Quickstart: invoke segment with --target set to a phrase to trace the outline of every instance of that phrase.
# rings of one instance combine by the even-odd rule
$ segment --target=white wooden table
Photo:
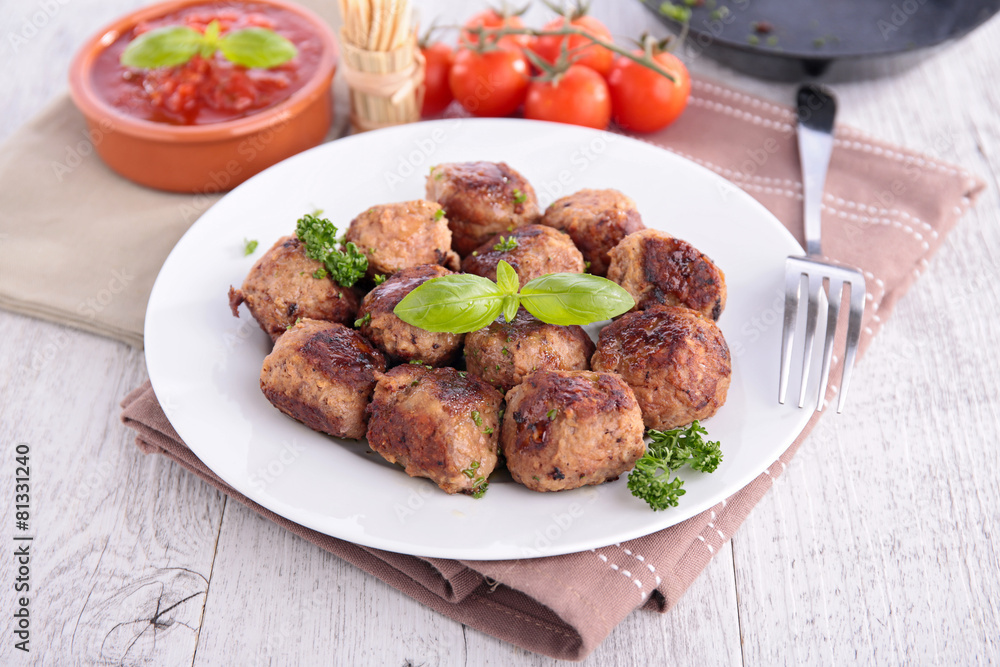
[[[586,662],[593,665],[984,664],[1000,661],[1000,447],[1000,351],[1000,225],[998,180],[1000,165],[1000,19],[961,42],[948,46],[918,67],[861,83],[835,83],[844,123],[966,167],[984,177],[990,188],[955,231],[881,333],[856,372],[847,414],[826,416],[773,489],[670,614],[633,613]],[[451,621],[248,511],[161,457],[141,455],[118,420],[120,398],[147,378],[143,353],[117,342],[0,311],[0,441],[4,455],[0,481],[5,556],[0,561],[0,664],[195,664],[490,665],[554,663]],[[64,90],[67,65],[78,45],[96,29],[144,0],[0,0],[0,140]],[[35,525],[31,655],[13,649],[14,561],[10,558],[14,445],[31,444]],[[637,3],[596,0],[594,11],[619,36],[662,31]],[[793,86],[756,82],[699,58],[692,70],[777,100],[790,101]],[[439,0],[422,3],[425,19],[437,14],[459,21],[480,4]]]

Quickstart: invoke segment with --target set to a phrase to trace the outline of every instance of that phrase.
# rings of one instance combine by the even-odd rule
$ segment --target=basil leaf
[[[434,278],[422,284],[412,291],[397,304],[393,311],[402,321],[428,331],[436,332],[465,333],[480,329],[492,323],[500,314],[504,296],[495,283],[485,278],[468,274],[458,274]]]
[[[547,323],[561,325],[583,325],[611,318],[626,312],[632,308],[635,302],[630,294],[617,284],[604,278],[588,274],[557,273],[543,276],[530,281],[521,290],[521,304],[535,317]]]
[[[226,59],[237,64],[253,68],[271,68],[282,64],[297,56],[297,50],[291,41],[271,30],[262,28],[247,28],[229,33],[218,40],[219,48]]]
[[[505,320],[507,323],[511,323],[516,316],[520,305],[520,299],[515,295],[508,295],[504,297],[502,308]]]
[[[212,57],[218,48],[219,37],[221,28],[218,20],[213,20],[207,25],[203,35],[202,43],[200,49],[200,54],[203,59],[208,59]]]
[[[147,69],[176,66],[188,62],[200,49],[204,41],[203,34],[187,26],[174,26],[152,30],[137,37],[130,42],[120,57],[120,63],[125,66]]]
[[[500,260],[498,264],[496,273],[497,277],[497,285],[502,293],[506,295],[512,295],[517,294],[520,285],[518,275],[511,265],[504,260]]]

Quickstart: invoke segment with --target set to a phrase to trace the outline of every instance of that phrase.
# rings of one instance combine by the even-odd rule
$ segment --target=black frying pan
[[[873,73],[866,60],[877,57],[894,56],[904,60],[917,51],[964,35],[1000,11],[1000,0],[693,0],[688,45],[695,53],[701,52],[735,69],[761,78],[791,80],[823,75],[835,61],[839,78],[855,78]],[[675,32],[680,25],[662,14],[660,0],[642,0],[645,6]],[[687,7],[685,0],[673,0],[675,5]]]

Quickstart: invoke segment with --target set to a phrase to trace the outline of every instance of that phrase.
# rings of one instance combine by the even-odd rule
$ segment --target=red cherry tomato
[[[511,15],[506,18],[491,8],[475,15],[466,22],[464,28],[471,28],[483,27],[492,29],[504,27],[517,28],[525,28],[524,22],[517,16]],[[516,46],[521,49],[528,46],[531,39],[529,35],[507,35],[499,40],[500,46]],[[473,44],[477,43],[479,36],[467,30],[463,32],[464,39]]]
[[[557,82],[534,81],[530,85],[525,103],[525,118],[550,121],[573,124],[600,129],[606,128],[611,118],[611,100],[607,84],[602,76],[590,68],[580,65],[571,65]]]
[[[463,107],[476,116],[505,116],[514,112],[524,100],[530,80],[528,62],[519,48],[502,46],[497,49],[481,53],[468,49],[460,49],[456,54],[449,78],[451,92]]]
[[[425,91],[421,114],[426,117],[439,114],[445,110],[453,99],[449,82],[449,76],[454,58],[453,50],[445,43],[436,43],[420,50],[426,60]]]
[[[589,67],[606,77],[614,64],[614,52],[593,43],[581,35],[570,35],[568,36],[540,36],[534,42],[531,48],[542,58],[548,62],[554,63],[560,54],[564,43],[566,49],[571,50],[591,44],[580,52],[574,63]],[[585,15],[571,21],[569,25],[583,30],[593,36],[608,42],[613,41],[610,31],[598,19]],[[547,31],[563,29],[566,25],[566,17],[561,17],[546,24],[543,29]]]
[[[680,116],[687,104],[691,89],[691,79],[686,67],[674,54],[664,52],[653,56],[658,65],[676,78],[675,83],[660,74],[625,57],[619,57],[608,77],[615,122],[624,129],[639,132],[653,132],[667,126]]]

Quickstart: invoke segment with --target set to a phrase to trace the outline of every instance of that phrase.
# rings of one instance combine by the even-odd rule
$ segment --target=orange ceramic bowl
[[[114,22],[92,38],[75,57],[70,70],[70,88],[73,101],[85,116],[96,151],[111,169],[137,183],[162,190],[191,193],[212,193],[228,190],[275,163],[321,143],[329,130],[333,116],[331,85],[337,62],[338,52],[333,32],[318,16],[302,7],[277,0],[254,0],[247,5],[263,5],[293,13],[306,20],[322,45],[318,67],[304,85],[283,101],[240,118],[201,125],[179,125],[142,119],[128,114],[107,101],[95,87],[94,64],[103,51],[141,22],[154,20],[196,5],[217,6],[223,4],[206,0],[172,0],[136,11]],[[242,3],[226,0],[224,7],[231,9]]]

